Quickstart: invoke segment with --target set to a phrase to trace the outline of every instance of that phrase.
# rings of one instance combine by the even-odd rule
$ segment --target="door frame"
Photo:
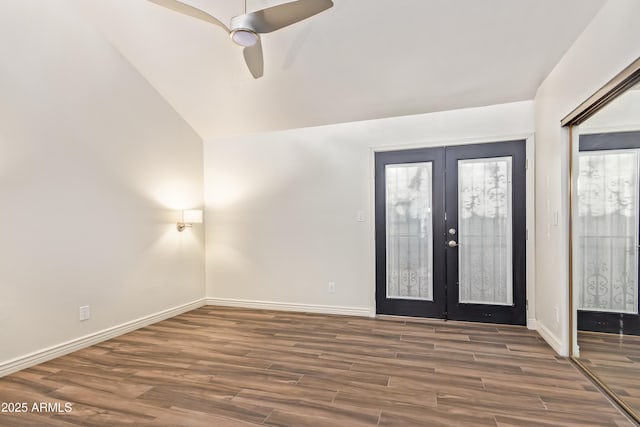
[[[369,234],[371,241],[369,256],[370,274],[370,312],[372,317],[376,317],[376,257],[375,226],[376,222],[375,213],[375,153],[383,152],[457,145],[486,144],[516,140],[525,140],[526,152],[526,230],[527,234],[526,247],[526,325],[528,329],[537,330],[536,316],[535,279],[535,216],[536,212],[535,201],[535,139],[532,133],[467,138],[443,139],[425,139],[414,143],[392,144],[369,147],[369,212],[371,212],[369,224]]]

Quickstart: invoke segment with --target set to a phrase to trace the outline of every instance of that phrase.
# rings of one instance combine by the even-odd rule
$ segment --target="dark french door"
[[[617,132],[585,135],[581,135],[579,141],[579,173],[577,191],[577,215],[574,219],[574,241],[575,253],[573,277],[578,296],[578,330],[604,332],[620,334],[640,335],[639,274],[640,214],[640,132]]]
[[[495,143],[416,149],[375,153],[376,261],[376,313],[522,325],[526,323],[525,253],[526,247],[525,203],[525,140]]]

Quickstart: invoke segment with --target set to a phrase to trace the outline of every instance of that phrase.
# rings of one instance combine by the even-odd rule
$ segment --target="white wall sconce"
[[[203,222],[203,210],[182,210],[180,216],[180,220],[177,224],[177,229],[180,233],[187,227],[192,227],[193,224],[198,224]]]

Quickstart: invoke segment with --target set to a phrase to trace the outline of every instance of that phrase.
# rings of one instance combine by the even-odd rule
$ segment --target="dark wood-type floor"
[[[580,360],[586,366],[622,400],[640,415],[640,336],[624,335],[578,331],[578,341],[580,348]]]
[[[16,414],[0,413],[0,426],[198,426],[217,427],[240,426],[449,426],[626,426],[631,425],[568,360],[557,357],[536,333],[519,327],[437,321],[409,322],[397,319],[377,319],[223,308],[210,305],[0,379],[0,402],[26,402],[73,403],[72,412],[52,415],[32,412]]]

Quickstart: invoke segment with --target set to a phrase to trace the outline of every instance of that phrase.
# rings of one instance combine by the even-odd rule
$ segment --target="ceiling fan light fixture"
[[[254,31],[247,29],[234,29],[230,34],[231,38],[233,42],[241,46],[245,47],[249,47],[255,45],[258,41],[258,35]]]
[[[243,47],[243,54],[247,67],[254,78],[259,78],[263,76],[264,66],[262,45],[260,35],[269,33],[299,22],[317,14],[333,6],[333,0],[289,0],[277,5],[247,13],[246,0],[243,14],[232,17],[228,26],[212,15],[198,8],[185,3],[185,0],[147,0],[153,3],[184,15],[204,21],[224,29],[234,43]]]

